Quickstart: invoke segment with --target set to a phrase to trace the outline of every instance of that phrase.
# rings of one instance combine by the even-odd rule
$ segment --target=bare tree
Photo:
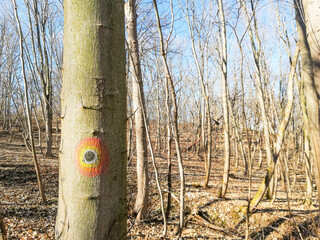
[[[46,203],[46,199],[43,187],[42,178],[41,176],[39,164],[37,158],[35,149],[33,132],[32,125],[32,117],[30,112],[29,99],[28,86],[26,74],[25,70],[24,53],[23,39],[24,39],[18,14],[17,9],[16,1],[12,0],[18,31],[20,43],[20,58],[22,74],[24,85],[24,93],[26,109],[26,113],[28,125],[28,132],[30,143],[31,150],[36,172],[38,183],[40,195],[43,202]]]
[[[320,19],[317,9],[319,9],[320,5],[319,1],[307,1],[303,0],[301,1],[295,0],[294,2],[295,6],[297,27],[299,40],[299,46],[301,50],[301,67],[302,71],[301,76],[304,88],[306,102],[308,121],[308,129],[310,140],[312,153],[316,168],[316,179],[318,195],[318,200],[320,203],[320,147],[319,149],[320,141],[320,136],[319,131],[320,127],[319,116],[319,91],[320,93],[319,85],[320,77],[319,54],[320,50],[319,45],[320,39],[320,35],[319,31],[320,27],[318,23]]]
[[[141,220],[145,218],[147,214],[148,206],[148,160],[147,155],[146,132],[145,126],[144,124],[142,108],[145,109],[143,86],[139,54],[138,38],[137,33],[137,27],[136,0],[127,0],[125,9],[126,19],[128,49],[130,56],[132,92],[133,104],[135,119],[136,146],[137,162],[137,180],[138,190],[135,205],[135,211],[137,214],[137,219]]]
[[[263,89],[263,80],[264,76],[263,69],[263,56],[261,40],[258,31],[258,29],[255,10],[258,3],[258,0],[255,4],[254,1],[250,0],[250,3],[252,11],[252,16],[249,15],[246,4],[243,0],[241,0],[242,7],[245,14],[248,26],[248,30],[250,38],[251,47],[254,59],[255,71],[255,77],[254,77],[257,88],[260,109],[261,111],[261,117],[263,125],[265,145],[267,157],[267,161],[269,168],[272,164],[272,149],[270,135],[270,123],[267,116],[266,103],[266,94]],[[271,199],[273,194],[273,189],[274,185],[272,179],[270,179],[271,183],[269,185],[268,198]],[[251,26],[253,23],[253,27]]]
[[[178,110],[176,94],[172,77],[168,64],[166,51],[164,46],[164,42],[161,24],[156,0],[153,0],[154,7],[156,15],[157,24],[159,36],[160,48],[163,64],[166,76],[167,84],[170,89],[170,94],[172,105],[172,121],[173,137],[175,144],[176,151],[178,162],[179,167],[180,185],[180,216],[179,221],[178,234],[181,235],[184,225],[184,201],[185,185],[183,165],[180,147],[179,137],[178,122]],[[171,116],[171,111],[167,114]],[[170,2],[170,3],[172,7],[172,2]],[[173,25],[173,20],[172,23]]]
[[[257,192],[250,202],[250,208],[255,209],[262,199],[266,192],[270,184],[270,182],[273,177],[280,152],[282,148],[285,134],[288,123],[292,114],[293,102],[293,93],[294,89],[293,87],[294,79],[296,72],[296,65],[298,60],[299,52],[299,48],[297,47],[294,55],[292,61],[290,72],[288,78],[288,88],[287,92],[288,98],[285,110],[284,109],[283,117],[280,124],[278,128],[278,132],[276,137],[276,141],[275,146],[273,151],[272,149],[272,154],[273,158],[270,166],[268,166],[266,175]]]
[[[207,189],[209,181],[211,166],[212,144],[212,135],[211,112],[210,101],[207,88],[205,82],[206,78],[205,73],[205,64],[208,64],[207,57],[205,53],[208,49],[210,41],[210,32],[213,29],[206,29],[207,25],[209,25],[205,21],[205,8],[203,8],[200,18],[202,18],[199,22],[195,22],[198,17],[199,16],[195,16],[195,3],[192,1],[187,0],[185,4],[186,8],[184,12],[188,25],[189,32],[191,40],[192,52],[198,74],[198,80],[200,81],[201,89],[204,101],[203,105],[205,109],[201,117],[202,136],[203,142],[204,147],[206,151],[205,162],[205,177],[203,183],[203,187]],[[205,126],[207,126],[207,145],[205,142]],[[198,44],[198,49],[196,46],[196,39]],[[197,53],[197,48],[201,53]],[[180,3],[181,9],[182,7]]]
[[[219,40],[221,50],[220,55],[221,80],[223,99],[223,106],[224,128],[224,150],[225,160],[223,178],[221,189],[219,190],[218,197],[225,198],[228,186],[229,179],[230,163],[230,129],[229,125],[228,92],[227,69],[227,47],[226,28],[226,24],[224,10],[223,0],[218,0],[218,5],[220,24],[220,42]]]
[[[65,0],[64,5],[65,12],[64,19],[64,43],[63,80],[61,109],[66,109],[61,124],[62,137],[60,151],[58,211],[56,221],[56,239],[126,239],[126,224],[126,152],[126,97],[124,5],[123,1],[110,0],[106,1],[85,1],[75,2],[71,0]]]
[[[53,105],[52,100],[52,70],[51,68],[52,64],[49,59],[49,49],[47,36],[48,26],[49,22],[53,20],[49,18],[49,11],[48,0],[42,2],[32,1],[32,3],[27,1],[26,4],[28,11],[29,26],[30,30],[33,60],[33,63],[38,76],[40,80],[41,88],[41,100],[44,120],[45,124],[46,144],[46,156],[52,156],[52,109]],[[34,5],[31,8],[30,4]],[[40,4],[40,10],[38,4]]]

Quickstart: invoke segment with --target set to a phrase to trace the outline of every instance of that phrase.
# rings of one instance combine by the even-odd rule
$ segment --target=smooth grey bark
[[[185,15],[187,20],[189,32],[191,40],[193,58],[195,62],[198,74],[198,78],[200,82],[203,97],[202,112],[201,119],[201,123],[202,141],[204,148],[207,152],[205,159],[205,176],[203,182],[203,187],[206,188],[208,187],[210,175],[211,166],[212,138],[211,115],[210,105],[210,101],[208,93],[205,84],[204,63],[205,65],[204,56],[204,50],[205,46],[209,41],[206,39],[200,39],[201,31],[196,24],[194,18],[196,18],[194,15],[194,9],[191,9],[192,15],[190,20],[189,11],[189,0],[187,0],[185,6],[186,4],[186,11]],[[195,43],[195,35],[198,35],[199,40],[198,45],[199,43],[200,54],[197,54]],[[205,139],[205,124],[207,127],[207,142]],[[194,6],[194,2],[192,5]]]
[[[241,38],[240,39],[235,28],[233,28],[234,33],[236,37],[237,42],[240,52],[240,79],[241,93],[242,91],[241,98],[241,113],[242,113],[244,133],[240,131],[240,123],[238,124],[235,117],[233,117],[235,126],[238,143],[240,144],[241,153],[243,158],[244,165],[244,169],[243,173],[245,177],[246,176],[248,175],[248,158],[250,158],[251,152],[250,154],[251,142],[251,136],[249,136],[249,131],[247,121],[247,115],[245,109],[245,102],[244,71],[243,72],[244,65],[244,56],[242,44],[243,38],[244,40],[245,33],[243,34]],[[248,154],[246,154],[246,151],[243,143],[242,138],[244,134],[246,134],[248,141],[249,146],[248,147]],[[231,110],[232,116],[236,116],[233,112],[232,106],[229,104]]]
[[[167,184],[168,190],[167,201],[166,214],[166,218],[168,218],[170,214],[171,204],[171,193],[170,195],[172,188],[172,160],[171,156],[172,152],[172,125],[170,113],[171,113],[171,107],[169,91],[169,86],[167,81],[166,80],[165,93],[165,98],[167,114],[166,124],[167,130],[167,179]]]
[[[259,188],[257,192],[250,202],[250,211],[256,208],[261,201],[270,185],[271,179],[273,179],[274,173],[276,169],[276,165],[283,145],[285,133],[290,119],[293,106],[293,97],[294,93],[293,88],[293,83],[296,72],[296,65],[298,60],[299,52],[299,47],[297,47],[294,55],[292,61],[288,78],[287,102],[280,125],[279,124],[278,132],[276,136],[276,140],[274,150],[272,150],[272,154],[273,158],[270,166],[268,166],[266,175]],[[247,206],[241,210],[247,211]]]
[[[302,148],[302,156],[300,156],[304,159],[306,178],[306,190],[304,204],[308,206],[312,205],[312,195],[313,189],[312,185],[313,185],[312,167],[311,161],[312,163],[310,144],[310,139],[308,125],[308,115],[306,105],[306,99],[304,89],[303,80],[305,76],[300,70],[301,77],[301,81],[299,82],[297,77],[295,82],[298,89],[299,95],[300,104],[302,112],[304,125],[303,126],[303,133],[302,140],[303,138],[301,145],[303,144]],[[303,45],[301,45],[302,49],[300,54],[304,54],[305,48],[303,51]],[[298,29],[300,29],[299,26]],[[299,42],[298,43],[300,46]]]
[[[112,240],[121,239],[126,239],[126,196],[126,161],[127,157],[126,140],[126,94],[124,5],[122,0],[92,0],[82,1],[64,0],[64,41],[63,64],[63,81],[61,97],[61,109],[65,110],[61,124],[61,138],[59,176],[59,198],[55,232],[57,239],[71,240],[108,239]]]
[[[320,6],[320,2],[315,0],[294,0],[296,13],[296,18],[299,41],[298,43],[301,50],[301,65],[302,73],[301,75],[306,99],[306,103],[308,119],[308,129],[310,140],[312,153],[315,165],[315,171],[318,195],[318,200],[320,203],[320,135],[319,128],[320,130],[319,113],[319,99],[320,77],[320,50],[319,46],[320,38],[320,24],[319,26],[320,16],[319,12]]]
[[[144,123],[142,108],[145,109],[145,105],[143,87],[143,83],[140,63],[137,30],[136,0],[128,0],[125,5],[126,24],[128,49],[130,56],[131,81],[132,83],[132,94],[133,106],[135,113],[136,152],[137,156],[136,162],[137,180],[137,186],[138,190],[135,203],[134,209],[137,214],[137,219],[141,220],[146,217],[148,208],[148,158],[147,154],[146,131]]]
[[[52,79],[50,70],[50,66],[48,54],[47,39],[46,40],[47,23],[49,20],[47,15],[49,10],[44,10],[41,16],[37,0],[32,0],[33,7],[30,6],[31,3],[27,2],[26,3],[28,11],[29,25],[31,38],[33,58],[35,68],[37,73],[40,80],[41,88],[41,95],[43,116],[45,124],[46,156],[52,156],[52,123],[53,119],[52,108],[53,103],[52,100]],[[41,4],[45,5],[44,9],[48,9],[48,1],[46,0]]]
[[[223,104],[224,129],[224,159],[225,157],[224,170],[222,184],[217,197],[225,198],[227,191],[229,181],[230,161],[230,134],[228,102],[228,92],[227,69],[227,48],[226,27],[226,23],[225,18],[223,0],[218,0],[218,4],[220,21],[220,46],[221,50],[220,55],[221,80]]]
[[[184,225],[184,213],[185,201],[184,197],[185,193],[185,182],[183,164],[181,153],[180,143],[179,139],[178,118],[178,110],[176,94],[171,73],[168,65],[166,52],[164,47],[164,43],[162,29],[156,0],[153,0],[153,3],[156,16],[158,32],[159,35],[160,49],[163,65],[165,71],[166,77],[166,82],[170,89],[170,94],[172,105],[172,129],[173,137],[175,145],[178,163],[179,168],[180,186],[180,204],[179,213],[180,211],[179,220],[179,224],[177,234],[181,235]],[[172,11],[172,1],[170,1],[171,5],[171,13]],[[167,113],[170,117],[171,113]],[[173,19],[170,23],[173,24]],[[173,29],[171,24],[171,30]]]
[[[270,131],[270,122],[267,115],[266,104],[266,94],[263,88],[263,78],[264,76],[262,62],[263,64],[263,57],[261,40],[259,36],[255,12],[256,5],[254,5],[252,0],[250,0],[250,4],[252,9],[252,18],[249,14],[244,0],[241,0],[241,2],[246,18],[248,26],[248,31],[249,33],[251,46],[254,59],[255,67],[255,80],[257,88],[259,104],[261,112],[261,117],[263,125],[264,136],[268,167],[272,168],[273,162],[272,148],[271,144]],[[274,190],[273,192],[274,187],[273,180],[271,177],[267,196],[271,200]],[[251,27],[251,19],[253,22],[253,27]]]
[[[12,0],[14,8],[15,19],[16,19],[19,37],[20,54],[20,58],[21,68],[24,86],[24,98],[25,102],[26,114],[28,130],[28,136],[29,138],[31,151],[37,177],[37,179],[39,190],[40,195],[43,203],[47,202],[43,186],[42,178],[40,172],[40,168],[35,149],[33,132],[32,123],[32,116],[31,116],[29,99],[28,86],[26,74],[24,58],[23,35],[20,20],[18,14],[16,0]],[[28,141],[26,141],[27,146],[28,145]]]
[[[304,153],[305,163],[306,181],[306,190],[304,204],[308,206],[312,205],[312,197],[313,187],[312,167],[311,168],[310,142],[309,136],[305,129],[304,130],[305,137],[304,144]]]

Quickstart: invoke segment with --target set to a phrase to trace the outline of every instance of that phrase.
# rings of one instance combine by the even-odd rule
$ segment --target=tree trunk
[[[172,126],[170,112],[171,114],[171,108],[169,92],[169,86],[167,81],[166,80],[165,95],[166,100],[167,118],[167,170],[167,185],[168,189],[167,202],[166,213],[165,211],[166,218],[169,218],[171,206],[171,200],[172,180],[172,161],[171,157],[172,149]]]
[[[245,110],[245,94],[243,66],[244,64],[244,57],[242,45],[243,35],[239,40],[239,36],[234,28],[234,31],[236,38],[238,46],[239,46],[241,60],[240,58],[240,79],[241,93],[242,91],[241,98],[241,110],[243,121],[243,126],[246,136],[247,136],[248,146],[249,151],[247,156],[244,145],[242,140],[243,136],[243,130],[241,133],[240,128],[240,116],[239,119],[239,123],[237,123],[232,107],[229,103],[232,117],[233,116],[236,133],[238,142],[239,142],[244,164],[244,170],[243,172],[244,176],[248,176],[248,159],[251,154],[250,152],[251,142],[251,137],[249,137],[249,131],[247,121],[247,116]]]
[[[266,175],[258,190],[258,191],[251,201],[250,208],[255,209],[262,199],[266,192],[269,186],[274,174],[276,166],[280,153],[283,143],[285,132],[291,115],[293,104],[293,79],[295,75],[296,64],[298,59],[299,53],[299,49],[297,46],[292,62],[288,82],[288,88],[287,92],[288,98],[286,107],[284,111],[283,117],[279,126],[276,140],[275,149],[272,153],[273,158],[270,166],[268,166]]]
[[[218,3],[219,13],[221,24],[220,28],[220,32],[221,60],[220,64],[221,70],[221,80],[223,96],[223,105],[224,127],[224,142],[225,148],[224,154],[225,160],[223,178],[222,185],[220,190],[218,196],[222,198],[225,198],[228,186],[229,181],[230,161],[230,132],[229,121],[228,98],[228,93],[227,70],[227,48],[226,29],[226,25],[224,12],[223,5],[223,1],[219,0]]]
[[[44,68],[44,76],[46,84],[45,85],[45,89],[42,90],[45,92],[45,119],[46,139],[46,156],[52,156],[52,122],[53,118],[52,113],[52,80],[51,75],[49,71],[49,63],[47,49],[46,45],[45,32],[46,32],[45,23],[42,23],[42,40],[43,44],[44,60],[45,61]]]
[[[39,190],[40,195],[43,203],[47,202],[44,191],[43,186],[39,163],[36,155],[34,141],[32,123],[32,117],[30,112],[29,99],[29,93],[27,80],[25,68],[24,56],[23,39],[22,30],[20,22],[18,15],[16,2],[17,1],[13,0],[14,10],[14,12],[17,24],[19,37],[20,53],[20,57],[21,67],[24,85],[24,93],[26,109],[26,114],[28,129],[28,135],[30,142],[32,155],[36,173]],[[28,142],[26,139],[26,145],[28,148]]]
[[[166,52],[164,48],[164,43],[162,29],[156,0],[153,0],[153,3],[156,16],[158,32],[159,34],[160,50],[162,58],[163,66],[165,71],[167,84],[169,85],[170,89],[170,95],[172,103],[172,127],[173,139],[175,143],[176,152],[177,156],[179,170],[180,184],[180,205],[179,214],[180,212],[179,220],[179,224],[177,234],[181,235],[184,225],[184,210],[185,202],[184,198],[185,192],[185,184],[183,164],[180,147],[179,137],[178,122],[178,110],[176,94],[174,87],[173,80],[168,65]],[[172,6],[172,0],[171,3],[171,8]]]
[[[201,132],[203,147],[206,152],[205,161],[205,175],[203,183],[203,187],[207,189],[208,185],[210,176],[211,165],[212,139],[211,112],[210,107],[210,102],[209,98],[205,84],[204,63],[203,43],[199,42],[200,54],[197,54],[197,50],[195,44],[195,34],[201,35],[199,30],[196,31],[197,27],[195,24],[193,18],[196,16],[191,16],[191,20],[189,14],[189,1],[187,0],[186,3],[186,17],[191,40],[193,57],[195,62],[198,74],[198,77],[200,81],[203,98],[203,103],[201,106],[202,111],[201,118]],[[207,142],[205,136],[206,136],[205,132],[205,126],[207,126]],[[194,14],[193,9],[191,9],[192,14]]]
[[[305,169],[306,175],[306,190],[304,204],[308,206],[312,205],[312,195],[313,189],[312,185],[313,185],[312,181],[313,181],[311,164],[310,145],[310,139],[308,127],[308,116],[306,106],[306,97],[304,91],[304,87],[303,82],[304,76],[301,72],[301,76],[302,80],[299,83],[298,78],[296,78],[296,84],[299,92],[300,104],[303,117],[303,123],[304,121],[303,130],[303,138],[302,143],[303,141],[304,146],[302,146],[302,156],[301,156],[304,160]],[[303,54],[304,50],[301,49],[301,55]]]
[[[126,93],[125,60],[124,7],[123,1],[111,0],[98,0],[78,1],[64,0],[64,23],[63,82],[61,98],[61,109],[66,109],[61,124],[61,138],[59,176],[59,195],[58,210],[56,222],[56,239],[75,239],[79,240],[98,239],[126,239],[126,121]]]
[[[30,29],[34,62],[35,67],[37,71],[40,80],[41,86],[41,96],[42,102],[44,106],[43,111],[43,115],[45,123],[46,145],[46,156],[52,156],[52,82],[51,75],[49,69],[49,61],[48,57],[46,33],[47,29],[46,25],[48,16],[44,14],[42,15],[39,13],[38,2],[37,0],[33,0],[33,10],[28,2],[27,4]],[[33,14],[34,22],[32,20],[31,14]],[[48,4],[47,0],[43,4]],[[37,59],[37,55],[39,55],[39,60]],[[35,31],[33,30],[33,26],[35,27]],[[40,61],[40,63],[37,62]]]
[[[34,107],[32,108],[33,110],[34,115],[38,130],[38,144],[37,148],[38,147],[40,151],[40,153],[42,153],[42,149],[41,138],[41,127],[39,122],[38,119],[36,111],[36,108]]]
[[[320,19],[319,10],[320,6],[320,2],[316,0],[303,0],[301,1],[295,0],[296,16],[297,26],[299,41],[299,46],[301,50],[301,59],[302,79],[305,93],[308,119],[308,127],[313,157],[315,164],[317,189],[318,193],[318,200],[320,204],[320,136],[319,131],[320,127],[319,118],[319,105],[320,71],[320,51],[319,47],[320,29],[319,23]]]
[[[137,27],[136,0],[128,0],[126,4],[125,10],[127,30],[128,48],[130,56],[131,73],[132,87],[132,93],[133,105],[135,113],[135,123],[136,141],[137,165],[136,163],[137,171],[137,180],[138,190],[135,204],[134,209],[137,214],[137,219],[140,220],[144,219],[146,217],[148,208],[148,165],[146,137],[146,130],[144,124],[142,108],[145,109],[143,86],[142,76],[139,55],[139,50],[137,32]]]
[[[261,117],[263,124],[264,135],[268,167],[272,168],[273,160],[271,142],[270,138],[269,121],[267,115],[265,99],[265,94],[263,90],[262,82],[263,78],[262,61],[262,49],[261,42],[260,38],[258,34],[258,28],[257,28],[255,12],[252,0],[251,0],[252,14],[253,14],[252,19],[255,31],[252,30],[251,23],[251,18],[248,14],[247,9],[245,2],[241,0],[246,17],[249,33],[251,45],[252,50],[254,59],[256,75],[255,78],[261,112]],[[268,199],[271,199],[273,194],[273,179],[270,179],[271,183],[269,186],[268,196],[267,194]],[[256,39],[257,45],[255,42]],[[255,32],[255,37],[254,35]]]
[[[48,157],[52,156],[52,93],[47,95],[45,105],[45,121],[46,139],[46,151],[45,155]],[[50,91],[52,91],[51,89]]]
[[[312,194],[313,190],[312,183],[312,172],[310,154],[310,145],[309,136],[308,136],[305,131],[305,140],[304,145],[305,143],[304,152],[305,163],[306,181],[306,191],[304,204],[308,206],[312,205]]]

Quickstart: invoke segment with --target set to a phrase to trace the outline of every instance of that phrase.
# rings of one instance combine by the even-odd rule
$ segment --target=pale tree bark
[[[316,179],[318,195],[318,200],[320,203],[320,135],[319,128],[320,130],[319,113],[319,99],[320,77],[320,24],[319,26],[320,16],[319,12],[320,6],[320,2],[315,0],[295,0],[296,19],[299,41],[299,46],[301,49],[301,65],[302,73],[301,75],[306,99],[306,103],[308,119],[308,129],[310,140],[312,153],[315,165]]]
[[[160,202],[161,211],[162,213],[164,226],[163,231],[163,237],[165,237],[167,232],[167,220],[166,213],[164,207],[164,203],[162,189],[160,183],[158,169],[157,164],[156,166],[155,156],[151,139],[149,127],[148,123],[145,109],[145,105],[140,105],[145,131],[145,135],[147,140],[150,152],[152,164],[154,169],[155,179],[157,187],[159,192]],[[143,99],[143,96],[140,88],[138,88],[137,91],[139,99]],[[132,56],[129,51],[129,61],[133,61]]]
[[[159,86],[156,91],[157,91],[156,107],[157,119],[157,137],[156,148],[158,152],[158,154],[161,154],[162,147],[161,132],[161,118],[160,101],[160,91]],[[156,79],[158,79],[158,77],[156,74]]]
[[[164,46],[164,42],[161,24],[158,10],[157,1],[153,0],[154,7],[156,16],[158,31],[159,35],[160,49],[163,65],[165,71],[167,83],[170,89],[170,94],[172,105],[172,132],[175,145],[178,163],[180,180],[180,195],[179,224],[177,234],[181,235],[184,225],[184,211],[185,199],[184,201],[185,187],[184,172],[182,159],[179,139],[178,120],[178,110],[176,94],[172,77],[168,64],[167,59],[167,54]],[[171,5],[171,12],[172,10],[172,1],[170,1]],[[171,117],[171,111],[167,114]],[[173,29],[171,25],[171,31]],[[170,37],[171,32],[168,36]],[[173,25],[173,19],[172,22]],[[173,12],[172,15],[173,17]]]
[[[132,150],[133,134],[133,120],[132,116],[133,112],[132,113],[132,108],[130,105],[130,111],[129,109],[130,116],[128,120],[129,121],[127,141],[127,165],[129,166],[132,160],[133,156]],[[128,100],[131,101],[131,100],[132,99]],[[129,91],[128,92],[129,94]]]
[[[224,159],[225,157],[224,169],[222,185],[218,193],[218,197],[225,198],[227,191],[229,181],[230,161],[230,132],[229,121],[228,98],[228,92],[227,69],[227,47],[226,28],[226,24],[224,11],[223,0],[218,0],[218,4],[220,21],[220,50],[221,48],[220,56],[221,60],[220,64],[221,72],[221,79],[223,106],[224,128]]]
[[[307,127],[306,125],[304,128],[305,141],[304,139],[304,153],[305,163],[306,181],[306,190],[304,204],[308,206],[312,205],[312,201],[313,183],[311,163],[310,146],[310,140],[309,135],[306,129]]]
[[[159,192],[160,201],[160,205],[163,218],[164,225],[163,232],[163,237],[165,237],[167,232],[167,219],[164,207],[163,195],[162,190],[160,183],[158,169],[157,164],[156,166],[155,156],[151,139],[149,127],[147,119],[144,105],[140,105],[143,121],[147,140],[150,152],[152,163],[154,169],[155,177],[156,184]],[[138,94],[139,99],[142,99],[142,93],[140,88],[138,88]],[[132,56],[129,51],[129,61],[133,61]]]
[[[235,126],[236,132],[242,155],[244,164],[244,169],[243,173],[246,177],[248,174],[248,158],[250,158],[251,140],[251,136],[249,136],[249,131],[247,121],[247,116],[245,110],[245,93],[243,68],[244,62],[244,56],[242,44],[243,39],[245,35],[245,33],[243,34],[241,38],[240,39],[235,28],[233,28],[234,33],[236,37],[237,42],[240,52],[240,79],[241,93],[242,91],[241,98],[241,111],[243,120],[243,124],[244,130],[248,140],[248,154],[246,154],[246,151],[242,140],[243,132],[241,134],[240,129],[240,124],[238,124],[235,117],[232,118],[236,121],[234,121],[234,124],[239,126]],[[236,115],[231,111],[233,117],[234,116]],[[234,109],[229,104],[231,110]]]
[[[42,202],[46,203],[47,202],[43,187],[42,177],[41,176],[39,163],[37,158],[35,149],[33,131],[32,124],[32,120],[31,111],[30,113],[28,86],[26,74],[24,58],[24,54],[23,39],[24,39],[21,26],[20,21],[18,14],[16,2],[15,0],[12,0],[14,8],[14,12],[17,24],[18,32],[19,36],[20,56],[21,68],[24,86],[24,93],[27,123],[28,127],[28,138],[29,136],[31,150],[36,173],[40,196],[41,196]],[[28,145],[27,141],[26,142]]]
[[[231,104],[230,100],[228,99],[229,112],[231,116],[234,125],[234,129],[235,141],[237,141],[234,145],[236,154],[237,152],[237,144],[239,144],[244,162],[244,170],[243,174],[246,175],[248,174],[248,159],[243,140],[240,133],[240,127],[237,119]],[[248,155],[250,155],[251,141],[248,136]],[[236,162],[236,167],[237,165],[238,159]],[[246,131],[248,132],[248,130],[246,127]],[[245,118],[244,121],[246,121]]]
[[[185,14],[188,25],[189,32],[191,40],[193,58],[195,62],[198,74],[198,77],[200,81],[202,93],[204,100],[203,107],[202,122],[201,126],[202,132],[202,139],[203,145],[207,153],[205,157],[205,177],[203,183],[203,187],[207,189],[208,185],[210,176],[211,164],[212,140],[211,118],[210,103],[208,92],[205,85],[204,62],[205,64],[204,57],[204,49],[210,40],[206,39],[201,39],[201,31],[203,27],[200,22],[199,26],[195,26],[195,20],[196,16],[192,15],[190,20],[189,11],[189,1],[187,0],[185,6],[186,4],[186,12]],[[199,42],[199,46],[200,54],[197,54],[195,43],[195,34],[198,34]],[[207,127],[207,144],[205,144],[205,124]],[[192,14],[195,14],[195,9],[191,9]],[[191,4],[194,6],[194,3]],[[197,29],[197,31],[194,30]]]
[[[53,107],[52,98],[52,79],[49,67],[49,59],[47,46],[47,42],[46,37],[45,39],[47,29],[46,27],[46,23],[48,19],[43,19],[40,27],[41,29],[41,40],[43,44],[43,70],[44,76],[43,91],[42,89],[43,94],[45,111],[45,119],[46,141],[46,156],[52,156],[52,116],[52,105]],[[48,2],[47,0],[43,3],[46,5],[45,8],[46,10],[48,7]],[[35,0],[34,3],[35,7],[37,4],[37,0]],[[39,43],[39,47],[40,45],[40,41],[38,41]],[[36,14],[38,14],[37,11]],[[47,18],[47,16],[44,17]]]
[[[111,0],[101,0],[79,1],[65,0],[64,5],[64,41],[63,64],[63,82],[61,98],[61,109],[65,110],[61,124],[62,131],[60,153],[59,180],[59,199],[55,233],[57,239],[75,239],[79,240],[98,239],[126,239],[126,233],[126,102],[124,7],[123,1]]]
[[[41,136],[41,128],[38,118],[36,108],[36,106],[32,106],[33,112],[32,110],[35,119],[38,130],[38,145],[37,148],[38,146],[41,154],[42,152]]]
[[[170,214],[171,204],[171,200],[172,180],[172,160],[171,156],[172,152],[172,129],[171,114],[170,116],[171,110],[171,106],[169,90],[169,85],[167,81],[166,80],[165,91],[165,98],[167,114],[167,123],[166,121],[167,129],[167,166],[168,170],[167,175],[167,186],[168,190],[167,201],[166,214],[166,218],[168,218]]]
[[[140,63],[137,30],[136,0],[128,0],[125,5],[126,24],[127,34],[128,49],[130,56],[131,81],[132,83],[132,94],[133,106],[135,113],[136,152],[137,156],[136,162],[137,172],[137,186],[138,190],[134,209],[137,214],[137,219],[141,220],[146,217],[148,208],[148,165],[146,137],[146,130],[144,124],[142,108],[145,109],[145,105],[143,87],[143,83]]]
[[[302,154],[302,158],[304,159],[306,178],[306,190],[304,204],[308,206],[312,205],[313,180],[311,164],[310,145],[310,139],[308,127],[308,116],[306,106],[306,97],[305,97],[303,80],[305,76],[304,72],[300,72],[301,76],[301,81],[298,81],[298,78],[295,79],[296,87],[298,88],[300,104],[303,117],[303,139]],[[304,54],[303,46],[298,42],[299,46],[301,46],[300,55]],[[300,29],[298,26],[298,30]]]
[[[286,25],[285,20],[280,17],[279,3],[278,1],[274,7],[276,15],[277,21],[277,26],[280,38],[284,45],[284,47],[289,57],[290,64],[292,63],[292,59],[291,46]],[[290,203],[291,189],[291,185],[289,179],[289,169],[288,165],[289,153],[289,144],[286,144],[287,151],[285,152],[283,149],[283,154],[280,154],[280,160],[281,158],[279,169],[281,169],[281,177],[283,184],[283,188],[286,189],[287,194],[288,198],[288,204]],[[282,58],[280,57],[279,67],[280,75],[280,82],[279,97],[280,109],[283,109],[284,101],[284,91],[282,91],[283,86],[284,82],[282,77]],[[294,144],[294,149],[297,150],[297,142],[295,139],[294,128],[295,130],[295,119],[293,115],[292,120],[292,125],[291,123],[292,129],[293,137],[292,141]],[[269,95],[272,102],[273,110],[276,114],[278,121],[280,121],[279,116],[277,113],[276,106],[270,91]],[[275,185],[274,183],[275,188],[273,196],[272,202],[276,199],[277,189],[277,173],[280,171],[276,171],[275,176]],[[298,165],[294,160],[294,173],[293,186],[295,185],[296,173],[296,166]],[[290,131],[287,137],[287,142],[292,142],[288,139],[290,138]],[[307,174],[307,186],[310,182],[308,178],[311,176]],[[299,89],[300,101],[302,98],[301,91],[304,91]],[[299,82],[298,81],[298,77],[295,77],[295,83]],[[293,157],[293,161],[296,157],[296,153],[295,152]],[[305,111],[302,108],[303,116]],[[303,117],[304,121],[305,119],[304,115]],[[279,45],[278,43],[278,48],[280,48]],[[308,168],[305,169],[308,171]],[[307,187],[309,190],[311,189]]]
[[[147,140],[151,157],[152,164],[154,169],[155,179],[159,194],[160,202],[160,206],[163,218],[164,227],[163,230],[163,237],[165,237],[167,232],[167,219],[164,207],[164,203],[162,189],[160,183],[158,169],[157,164],[156,166],[155,155],[153,149],[148,122],[145,109],[145,105],[140,105],[145,131],[146,140]],[[140,88],[138,88],[137,91],[139,99],[143,99],[143,96]],[[129,61],[133,61],[132,56],[129,51]]]
[[[299,49],[297,46],[295,53],[293,57],[289,75],[288,77],[287,104],[285,108],[281,122],[279,126],[278,131],[276,138],[275,148],[272,152],[272,157],[273,155],[272,161],[270,166],[268,166],[266,175],[257,192],[253,198],[250,203],[250,211],[256,208],[261,201],[267,190],[273,177],[276,168],[276,164],[278,160],[280,152],[282,148],[285,133],[288,123],[290,119],[293,106],[293,83],[296,72],[296,66],[299,54]],[[243,208],[243,210],[247,211],[247,208]]]
[[[47,28],[47,22],[50,21],[48,14],[48,1],[46,0],[42,2],[44,11],[43,9],[41,16],[37,0],[33,0],[33,6],[31,9],[30,3],[26,2],[28,13],[30,31],[32,48],[32,52],[34,61],[34,65],[37,73],[40,80],[41,86],[41,96],[43,107],[43,116],[45,123],[46,147],[46,156],[52,156],[52,79],[50,70],[50,66],[48,54],[48,49],[46,36]]]
[[[159,177],[158,170],[155,159],[155,155],[153,151],[153,148],[150,133],[146,117],[145,113],[144,108],[142,108],[143,118],[145,126],[146,131],[146,135],[150,151],[151,158],[152,160],[152,164],[154,169],[155,177],[156,182],[159,193],[161,210],[162,211],[163,221],[164,223],[163,236],[161,237],[165,237],[167,232],[167,216],[164,207],[163,195],[162,190],[160,183]]]
[[[267,116],[266,103],[266,98],[265,93],[263,89],[263,73],[262,60],[263,62],[262,55],[262,47],[261,40],[258,33],[258,29],[256,19],[255,11],[255,7],[252,0],[250,2],[252,10],[252,20],[247,10],[246,3],[242,0],[241,2],[246,18],[248,26],[248,30],[250,38],[250,41],[254,59],[255,67],[255,80],[257,87],[258,96],[261,113],[261,117],[263,124],[264,135],[265,143],[267,158],[268,167],[272,166],[273,162],[272,149],[270,135],[270,124]],[[267,197],[271,200],[273,193],[273,179],[270,179],[269,189]],[[251,25],[251,21],[253,21],[253,30]]]

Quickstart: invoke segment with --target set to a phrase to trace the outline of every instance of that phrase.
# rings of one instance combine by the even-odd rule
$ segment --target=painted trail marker
[[[90,177],[94,177],[103,174],[107,172],[109,165],[109,156],[106,145],[104,141],[98,138],[83,138],[78,144],[75,151],[75,161],[76,167],[80,174]]]

